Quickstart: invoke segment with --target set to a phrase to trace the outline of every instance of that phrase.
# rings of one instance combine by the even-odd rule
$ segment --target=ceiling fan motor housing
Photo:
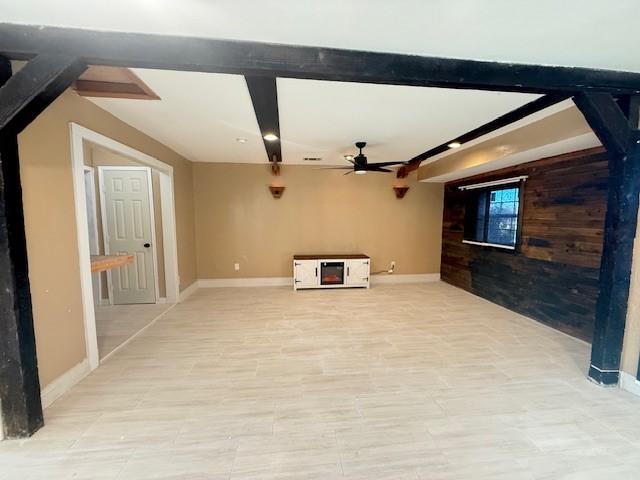
[[[391,172],[392,170],[385,168],[394,165],[400,165],[406,162],[395,162],[397,161],[368,164],[367,157],[363,154],[362,149],[366,146],[366,142],[359,141],[354,144],[359,149],[359,153],[354,157],[352,157],[345,155],[345,159],[352,164],[352,167],[326,167],[332,169],[339,169],[352,170],[344,174],[347,175],[351,173],[362,174],[370,171],[373,172]]]

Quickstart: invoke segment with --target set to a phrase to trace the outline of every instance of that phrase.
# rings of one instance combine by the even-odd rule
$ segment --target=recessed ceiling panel
[[[93,102],[127,123],[156,139],[192,161],[207,162],[226,162],[265,163],[267,157],[244,77],[239,75],[215,74],[139,69],[133,70],[162,100],[142,100],[91,98]]]
[[[394,161],[406,161],[419,154],[483,124],[538,97],[537,95],[368,84],[290,79],[279,78],[277,82],[283,155],[284,163],[305,164],[304,157],[321,157],[323,164],[341,165],[346,163],[344,155],[357,153],[353,144],[357,141],[367,141],[365,152],[370,162]]]

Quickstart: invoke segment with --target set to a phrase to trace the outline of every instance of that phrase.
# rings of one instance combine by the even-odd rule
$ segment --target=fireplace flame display
[[[321,273],[320,271],[321,283],[323,285],[337,285],[344,284],[344,262],[321,262]]]

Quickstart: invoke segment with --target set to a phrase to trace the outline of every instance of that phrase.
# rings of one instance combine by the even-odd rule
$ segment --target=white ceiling
[[[426,150],[447,141],[537,97],[524,94],[317,81],[278,78],[277,82],[283,158],[285,164],[303,164],[303,157],[323,157],[323,164],[344,165],[343,155],[356,152],[354,142],[361,140],[368,142],[366,153],[370,161],[405,161]],[[192,161],[217,162],[267,163],[267,157],[244,77],[232,75],[134,69],[135,73],[161,97],[160,101],[94,98],[90,100],[124,121],[165,144]],[[247,138],[246,144],[237,142],[237,138]]]
[[[322,157],[325,163],[346,164],[342,156],[357,153],[354,143],[361,140],[367,142],[366,153],[370,162],[393,161],[406,161],[419,154],[489,121],[502,114],[534,99],[539,96],[508,93],[367,84],[288,79],[277,79],[283,156],[284,163],[304,163],[305,156]]]
[[[93,102],[122,120],[166,145],[192,161],[203,162],[222,162],[267,163],[267,158],[248,90],[243,76],[233,75],[135,69],[136,73],[162,100],[144,100],[91,98]],[[236,138],[245,138],[247,143],[237,143]]]
[[[637,36],[638,0],[529,0],[406,0],[395,2],[382,0],[198,0],[0,0],[1,22],[81,27],[108,30],[157,33],[286,43],[476,59],[555,65],[579,66],[640,71],[640,57],[633,48]]]

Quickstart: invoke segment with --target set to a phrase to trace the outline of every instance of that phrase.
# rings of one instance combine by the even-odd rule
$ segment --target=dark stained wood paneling
[[[608,165],[606,155],[602,149],[596,148],[540,160],[446,184],[443,224],[443,240],[441,277],[445,281],[579,338],[591,341],[595,316],[608,184]],[[463,244],[464,206],[464,194],[457,186],[506,178],[519,175],[529,175],[524,185],[520,244],[515,252],[486,247]]]

